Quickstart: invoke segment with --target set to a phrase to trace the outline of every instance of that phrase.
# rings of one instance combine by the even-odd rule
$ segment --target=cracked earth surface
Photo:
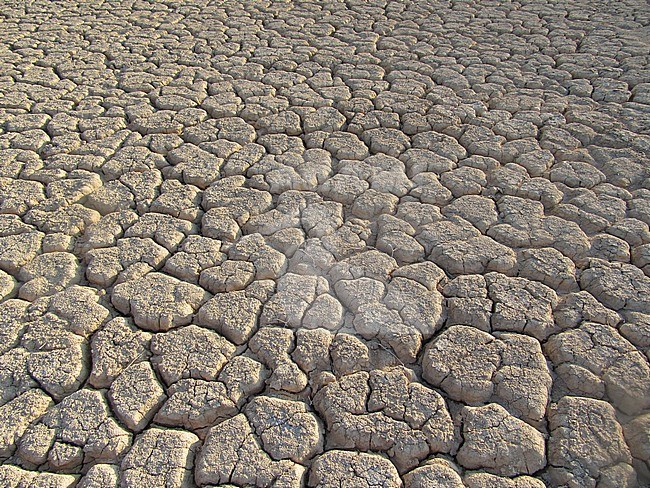
[[[631,487],[650,486],[650,11],[645,1],[267,1],[3,1],[0,12],[0,486],[5,487],[466,487],[470,488]]]

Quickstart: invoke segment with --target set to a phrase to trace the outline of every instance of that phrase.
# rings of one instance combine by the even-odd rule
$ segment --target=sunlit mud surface
[[[203,1],[3,1],[0,7],[0,487],[156,488],[211,487],[600,488],[650,485],[650,9],[645,1]]]

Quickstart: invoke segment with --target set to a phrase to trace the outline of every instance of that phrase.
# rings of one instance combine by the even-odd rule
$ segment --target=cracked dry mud
[[[626,488],[650,486],[650,11],[645,0],[391,1],[162,0],[96,1],[1,0],[0,17],[0,488],[310,487]]]

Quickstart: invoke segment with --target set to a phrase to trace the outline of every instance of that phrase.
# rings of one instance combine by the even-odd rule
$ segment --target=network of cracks
[[[650,14],[646,1],[302,0],[3,1],[0,10],[0,485],[4,487],[155,488],[212,487],[597,488],[650,485]]]

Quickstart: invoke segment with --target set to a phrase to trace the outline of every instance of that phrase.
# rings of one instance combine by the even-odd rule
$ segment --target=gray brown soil
[[[626,488],[650,486],[650,10],[646,0],[393,1],[145,0],[0,0],[0,488],[314,487]]]

